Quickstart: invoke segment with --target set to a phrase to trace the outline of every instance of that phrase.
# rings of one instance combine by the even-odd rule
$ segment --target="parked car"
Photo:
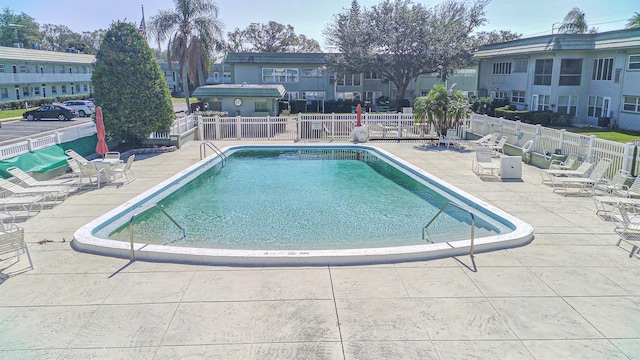
[[[95,113],[95,105],[92,101],[86,100],[68,100],[62,104],[66,106],[75,110],[78,116],[81,117],[90,116]]]
[[[61,121],[70,120],[76,116],[75,110],[66,106],[62,105],[54,104],[50,104],[44,105],[36,109],[27,111],[23,113],[23,118],[30,121],[35,120],[40,120],[46,118],[57,119]]]

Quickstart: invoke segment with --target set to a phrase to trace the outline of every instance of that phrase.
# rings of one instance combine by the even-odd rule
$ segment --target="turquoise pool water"
[[[441,189],[431,186],[428,181],[408,174],[366,150],[287,149],[265,150],[241,150],[231,153],[224,167],[219,163],[184,185],[180,186],[159,202],[167,212],[186,229],[186,238],[179,240],[181,234],[174,225],[158,211],[150,210],[136,220],[134,230],[136,243],[169,244],[176,246],[230,249],[261,249],[278,250],[375,248],[426,244],[422,237],[422,229],[451,198]],[[471,230],[470,214],[450,206],[430,227],[431,239],[435,242],[469,239]],[[476,215],[475,238],[497,235],[513,230],[479,211]],[[110,239],[129,241],[128,224],[109,234]]]

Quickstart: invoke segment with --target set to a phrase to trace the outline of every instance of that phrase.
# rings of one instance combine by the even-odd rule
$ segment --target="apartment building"
[[[0,101],[23,100],[46,97],[55,97],[64,95],[85,94],[91,94],[91,83],[92,65],[95,61],[95,56],[68,52],[55,52],[42,50],[7,47],[0,47]]]
[[[574,116],[574,125],[613,126],[630,130],[640,130],[640,28],[590,34],[556,34],[522,39],[484,46],[474,55],[479,61],[478,89],[480,96],[490,96],[497,99],[507,99],[519,109],[538,111],[547,110]]]

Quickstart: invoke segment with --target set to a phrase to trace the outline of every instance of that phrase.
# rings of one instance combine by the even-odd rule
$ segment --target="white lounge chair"
[[[571,176],[559,177],[561,176],[552,177],[552,181],[553,191],[563,191],[565,196],[569,195],[569,189],[573,188],[577,188],[577,194],[588,190],[592,190],[592,188],[596,183],[601,182],[604,178],[611,164],[611,160],[607,158],[602,158],[597,164],[591,172],[588,177],[575,177]]]
[[[619,236],[618,242],[615,244],[618,246],[624,241],[632,246],[629,257],[635,256],[640,250],[640,222],[637,217],[632,219],[629,213],[627,205],[619,204],[618,206],[619,212],[619,216],[614,216],[614,221],[616,221],[616,227],[614,230]]]
[[[44,196],[47,201],[63,201],[73,189],[71,186],[47,186],[25,187],[2,178],[0,178],[0,189],[15,196]]]
[[[456,129],[448,129],[446,134],[445,136],[441,136],[439,140],[439,144],[443,144],[446,145],[447,149],[451,146],[453,146],[461,150],[463,149],[462,140],[458,137]]]
[[[593,167],[593,163],[585,161],[576,169],[574,170],[547,169],[542,169],[540,172],[542,179],[542,183],[550,183],[554,177],[560,177],[564,176],[577,177],[587,177],[592,169]]]
[[[592,192],[594,195],[598,195],[598,192],[604,195],[612,193],[615,191],[622,191],[625,186],[625,184],[629,177],[629,173],[626,171],[621,169],[616,172],[611,179],[604,179],[594,184],[592,188]]]
[[[22,183],[28,187],[41,186],[72,186],[78,184],[79,178],[75,177],[71,177],[63,179],[57,179],[41,181],[34,178],[30,175],[22,170],[16,167],[10,167],[5,170],[8,172]]]
[[[498,141],[495,145],[490,146],[490,147],[495,155],[498,156],[501,154],[505,155],[504,154],[504,147],[508,139],[508,137],[503,135]]]
[[[26,254],[28,259],[29,265],[28,269],[33,269],[33,265],[26,241],[24,239],[24,230],[20,227],[14,224],[6,227],[6,224],[2,224],[2,229],[0,229],[0,255],[4,255],[12,253],[15,253],[18,262],[22,253]],[[0,257],[4,259],[4,256]]]
[[[476,159],[472,163],[472,170],[477,176],[481,177],[485,175],[498,176],[500,171],[500,165],[492,162],[492,149],[488,147],[478,147],[476,150]]]
[[[622,185],[621,189],[617,189],[612,191],[612,195],[616,196],[632,198],[640,198],[640,176],[637,176],[634,180],[630,186]]]
[[[76,161],[81,164],[85,164],[89,162],[89,160],[88,160],[73,150],[71,149],[69,149],[65,151],[65,154]]]
[[[476,147],[476,148],[480,146],[486,146],[490,147],[495,145],[497,143],[499,135],[498,133],[491,133],[493,134],[488,134],[476,140],[470,141],[469,143]]]
[[[0,208],[1,208],[10,213],[17,211],[22,211],[26,212],[26,216],[29,217],[33,211],[39,212],[43,209],[46,198],[44,195],[33,195],[31,196],[12,196],[8,197],[0,198]]]

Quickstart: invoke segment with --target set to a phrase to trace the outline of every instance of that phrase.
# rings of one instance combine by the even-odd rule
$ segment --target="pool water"
[[[178,240],[182,235],[174,224],[157,210],[150,210],[134,222],[135,242],[165,245],[230,249],[268,249],[272,250],[293,249],[344,249],[401,246],[426,244],[422,237],[422,229],[449,200],[425,182],[410,176],[365,150],[240,150],[230,155],[225,166],[217,165],[163,199],[160,204],[186,231],[186,238]],[[469,214],[450,206],[430,227],[431,240],[439,242],[470,238],[471,223]],[[496,221],[481,216],[476,218],[475,237],[483,237],[511,231]],[[128,225],[109,235],[111,239],[128,241],[130,235]]]

